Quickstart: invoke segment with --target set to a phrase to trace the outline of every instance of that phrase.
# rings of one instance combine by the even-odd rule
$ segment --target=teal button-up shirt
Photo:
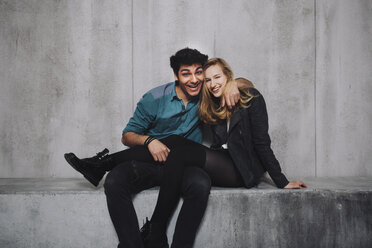
[[[123,134],[127,132],[134,132],[139,134],[150,135],[158,139],[161,139],[174,134],[179,135],[199,143],[202,143],[202,134],[201,125],[198,116],[199,97],[196,97],[189,101],[186,108],[182,100],[178,98],[175,90],[176,82],[172,82],[155,88],[145,94],[138,103],[135,111],[124,130],[123,129]]]

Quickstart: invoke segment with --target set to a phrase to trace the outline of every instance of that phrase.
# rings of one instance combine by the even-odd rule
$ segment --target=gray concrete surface
[[[315,13],[313,1],[242,1],[221,1],[218,11],[219,15],[225,15],[232,18],[225,22],[222,18],[218,22],[215,41],[215,50],[216,56],[225,58],[231,65],[237,75],[249,78],[264,95],[267,105],[270,123],[270,132],[275,153],[281,163],[283,170],[291,175],[304,176],[315,176],[315,149],[314,96],[314,62],[315,58],[314,17]]]
[[[303,178],[309,187],[303,190],[280,190],[264,182],[254,189],[236,189],[214,188],[211,193],[208,207],[196,239],[195,248],[204,248],[289,247],[348,247],[372,247],[372,177],[349,177],[347,178]],[[115,247],[117,239],[107,211],[103,189],[95,189],[82,179],[0,179],[0,248],[38,248],[42,247],[89,248]],[[151,216],[157,195],[157,189],[151,189],[138,194],[134,200],[140,222],[147,216]],[[173,218],[168,231],[169,240],[171,239],[174,227],[175,218]]]
[[[36,177],[79,177],[76,173],[66,166],[62,153],[73,150],[81,156],[89,156],[107,146],[112,152],[121,149],[120,139],[121,131],[130,117],[137,101],[146,90],[171,80],[173,76],[168,64],[169,56],[182,47],[193,46],[212,56],[223,56],[232,66],[237,75],[251,79],[267,100],[273,148],[285,172],[290,176],[372,176],[372,170],[369,163],[372,159],[371,141],[372,114],[370,106],[372,93],[371,0],[344,1],[290,0],[283,1],[239,0],[230,2],[221,0],[165,1],[120,1],[22,0],[16,1],[0,0],[0,78],[1,82],[0,101],[0,178]]]
[[[370,162],[372,153],[371,143],[372,139],[372,110],[371,106],[372,84],[372,1],[368,0],[352,1],[317,1],[317,17],[316,21],[317,33],[317,47],[316,110],[317,141],[316,145],[317,157],[317,174],[322,176],[359,175],[371,175],[372,169]]]
[[[0,75],[1,80],[0,135],[1,142],[0,151],[1,177],[67,177],[76,174],[64,167],[63,154],[67,151],[72,150],[87,154],[96,152],[105,146],[115,150],[122,148],[120,141],[122,128],[132,114],[132,74],[131,1],[112,1],[108,2],[84,0],[79,2],[65,0],[61,1],[6,1],[0,0]]]

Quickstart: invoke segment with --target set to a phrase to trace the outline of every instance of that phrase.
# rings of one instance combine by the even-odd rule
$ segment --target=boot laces
[[[100,161],[101,160],[106,157],[109,152],[109,151],[106,147],[103,151],[99,152],[96,154],[96,159],[97,157]]]

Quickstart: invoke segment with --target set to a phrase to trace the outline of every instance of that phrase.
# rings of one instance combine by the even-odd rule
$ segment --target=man
[[[202,67],[209,57],[194,49],[186,48],[177,52],[170,60],[176,81],[155,88],[146,93],[138,103],[133,116],[123,131],[122,140],[123,144],[130,147],[141,145],[146,145],[155,162],[165,162],[171,149],[160,140],[174,134],[183,136],[193,141],[201,143],[202,135],[200,123],[197,115],[199,100],[199,95],[204,79]],[[118,247],[128,247],[139,248],[143,247],[136,214],[131,199],[132,195],[141,191],[161,184],[164,167],[146,163],[133,161],[120,164],[112,169],[107,176],[104,184],[109,212],[120,242]],[[185,171],[181,189],[184,200],[177,222],[173,238],[172,247],[192,247],[197,230],[206,208],[211,185],[209,176],[200,168],[188,167]],[[225,101],[231,108],[239,100],[239,92],[236,85],[226,90]],[[97,185],[105,172],[101,172],[97,176],[93,175],[93,181],[89,180],[91,174],[76,167],[68,153],[66,158],[71,165],[85,176],[88,180]],[[159,247],[168,247],[167,241],[160,242]],[[153,226],[155,233],[157,228]]]

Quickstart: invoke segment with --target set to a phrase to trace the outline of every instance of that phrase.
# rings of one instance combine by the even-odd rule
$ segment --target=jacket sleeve
[[[265,170],[267,170],[270,176],[276,184],[278,188],[283,188],[289,183],[285,175],[281,172],[281,168],[271,148],[271,141],[270,137],[268,133],[269,126],[268,125],[268,118],[266,106],[263,96],[257,92],[256,95],[250,102],[249,112],[252,138],[254,151],[255,151]]]

